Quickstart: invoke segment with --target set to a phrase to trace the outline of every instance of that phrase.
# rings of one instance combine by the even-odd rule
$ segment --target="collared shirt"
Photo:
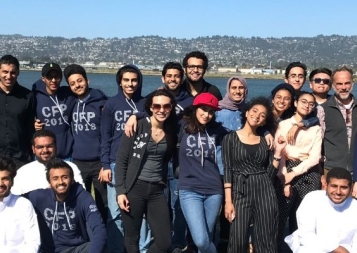
[[[37,221],[37,217],[32,205],[29,200],[25,199],[25,198],[10,194],[10,195],[4,198],[2,202],[0,202],[0,252],[18,252],[37,253],[40,245],[40,235]]]
[[[34,120],[35,116],[34,98],[32,92],[24,87],[16,83],[11,91],[7,93],[0,88],[0,155],[4,155],[13,158],[21,160],[28,160],[31,153],[32,155],[31,146],[31,141],[34,130]]]

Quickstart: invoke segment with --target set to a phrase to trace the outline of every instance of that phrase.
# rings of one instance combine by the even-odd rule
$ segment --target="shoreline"
[[[280,74],[271,74],[267,75],[263,74],[244,74],[233,72],[222,72],[224,73],[212,72],[209,71],[205,73],[204,77],[209,78],[230,78],[230,77],[239,75],[246,79],[254,79],[275,80],[282,80],[284,79],[284,75]],[[86,69],[87,74],[88,73],[99,74],[111,74],[115,75],[117,71],[117,69]],[[161,76],[161,71],[144,70],[140,70],[143,76]],[[20,69],[20,71],[32,71],[41,72],[41,69]]]

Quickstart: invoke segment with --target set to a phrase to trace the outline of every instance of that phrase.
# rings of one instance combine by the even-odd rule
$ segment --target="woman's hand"
[[[287,199],[288,198],[291,196],[291,185],[289,184],[287,185],[285,185],[284,188],[284,195]]]
[[[279,153],[281,153],[281,152],[285,147],[287,144],[287,142],[284,137],[280,135],[281,136],[276,137],[274,142],[276,143],[274,143],[275,147],[275,151]]]
[[[117,200],[119,207],[123,210],[127,212],[129,212],[129,208],[130,208],[129,204],[129,200],[127,198],[126,194],[120,194],[119,196],[118,194]]]
[[[235,213],[235,209],[232,203],[226,203],[225,206],[225,217],[231,224],[235,218],[236,214]]]
[[[293,170],[292,172],[286,173],[285,176],[285,182],[283,183],[288,184],[295,178],[296,174]]]
[[[265,138],[266,141],[268,145],[270,150],[272,150],[274,147],[274,136],[273,138],[272,133],[271,135],[270,133],[266,135]]]

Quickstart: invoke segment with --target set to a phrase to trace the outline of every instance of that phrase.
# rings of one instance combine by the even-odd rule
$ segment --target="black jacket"
[[[30,161],[31,153],[31,141],[34,130],[35,106],[33,94],[30,90],[16,83],[10,93],[7,93],[0,89],[0,155],[10,157],[10,158],[22,161]]]
[[[115,187],[117,195],[124,194],[128,193],[131,189],[136,181],[140,173],[142,166],[143,158],[146,151],[146,147],[151,135],[151,124],[150,119],[147,117],[138,121],[138,127],[136,132],[134,136],[130,137],[123,135],[121,139],[116,158],[115,175]],[[166,183],[167,179],[168,168],[168,164],[172,156],[171,152],[168,147],[162,166],[163,166],[162,179],[163,183]]]
[[[222,100],[222,96],[220,90],[217,88],[218,87],[209,83],[204,80],[202,80],[203,84],[203,86],[202,90],[197,93],[199,94],[204,92],[208,92],[215,96],[219,101]],[[185,79],[182,85],[184,87],[189,87],[189,85],[187,79]],[[187,89],[188,93],[190,93],[189,90],[188,91]]]

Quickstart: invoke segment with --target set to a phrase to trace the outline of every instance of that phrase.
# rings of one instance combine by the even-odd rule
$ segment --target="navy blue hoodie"
[[[75,97],[67,86],[60,86],[57,91],[55,95],[51,96],[47,93],[45,84],[41,79],[34,83],[32,89],[34,93],[36,100],[36,118],[40,119],[41,123],[45,123],[44,128],[50,130],[55,133],[57,142],[57,157],[64,159],[65,158],[71,157],[72,152],[73,138],[70,125],[71,123],[71,116],[76,97]]]
[[[90,253],[99,253],[103,252],[106,242],[107,237],[106,233],[106,229],[96,205],[91,195],[78,183],[74,183],[71,187],[65,202],[57,202],[54,192],[51,188],[45,189],[40,189],[30,192],[27,196],[36,210],[41,236],[41,250],[46,253],[59,252],[69,247],[77,246],[90,241]],[[91,241],[89,238],[86,228],[86,223],[92,231]]]
[[[178,156],[180,172],[179,176],[178,189],[194,191],[203,194],[223,194],[223,187],[219,169],[217,164],[216,147],[220,145],[223,138],[229,131],[222,126],[214,127],[207,126],[204,132],[193,134],[186,133],[185,129],[186,125],[183,125],[180,133],[184,132],[180,138],[180,147]]]
[[[95,89],[90,89],[88,97],[81,101],[77,97],[76,103],[73,110],[72,117],[72,121],[74,142],[73,147],[72,158],[75,159],[85,161],[96,160],[100,160],[101,154],[101,117],[102,109],[107,99],[105,95],[101,90]]]
[[[135,109],[138,111],[144,111],[144,99],[141,94],[142,90],[142,75],[140,71],[136,66],[132,65],[126,65],[121,68],[132,68],[137,72],[138,76],[138,87],[136,91],[130,100],[126,98],[122,90],[121,86],[118,86],[118,93],[116,96],[109,98],[104,107],[102,111],[101,129],[102,139],[101,148],[102,146],[102,152],[101,161],[104,169],[110,169],[110,163],[115,163],[116,159],[116,156],[122,134],[123,134],[126,121],[133,113]]]
[[[180,90],[179,94],[175,96],[177,104],[175,109],[176,115],[180,115],[181,112],[187,107],[193,104],[194,97],[192,97],[184,86],[185,85],[181,85],[179,89]]]

